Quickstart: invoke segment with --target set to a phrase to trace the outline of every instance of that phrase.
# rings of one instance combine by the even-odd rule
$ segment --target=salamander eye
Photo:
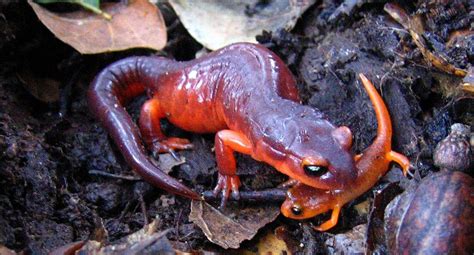
[[[307,175],[319,177],[325,174],[328,170],[328,168],[324,166],[310,165],[304,165],[303,167],[305,172]]]
[[[292,213],[295,215],[300,215],[302,213],[302,209],[298,204],[294,204],[291,209]]]

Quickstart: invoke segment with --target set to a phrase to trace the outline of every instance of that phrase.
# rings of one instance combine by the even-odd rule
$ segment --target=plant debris
[[[423,36],[422,35],[424,32],[423,24],[420,16],[410,17],[402,8],[395,4],[387,3],[384,8],[390,15],[406,29],[408,30],[414,41],[417,46],[427,61],[440,70],[459,76],[463,77],[467,74],[466,70],[461,69],[448,62],[445,57],[441,56],[438,52],[430,50]]]
[[[474,199],[473,195],[474,189],[474,179],[461,172],[442,171],[424,178],[417,187],[413,186],[395,199],[388,205],[385,211],[385,234],[389,252],[394,254],[404,252],[413,253],[419,252],[425,254],[466,254],[474,250],[474,217]]]
[[[100,0],[35,0],[36,3],[45,4],[61,3],[61,2],[65,3],[69,3],[76,4],[83,7],[84,8],[102,16],[107,19],[111,19],[111,15],[107,13],[100,10]]]
[[[166,29],[162,15],[158,8],[147,0],[131,0],[129,5],[122,3],[109,4],[105,5],[103,9],[112,15],[112,19],[108,20],[89,12],[81,10],[70,13],[54,13],[35,3],[31,0],[28,2],[39,18],[51,32],[61,40],[83,54],[91,54],[123,50],[131,48],[148,48],[159,50],[163,48],[166,44]]]
[[[342,234],[338,234],[326,240],[326,244],[327,248],[331,254],[366,254],[365,240],[367,229],[367,225],[364,224],[362,225],[355,226],[352,230]]]
[[[395,166],[373,189],[343,207],[337,226],[327,232],[318,232],[313,227],[328,219],[328,214],[301,222],[278,216],[280,201],[285,196],[284,190],[276,190],[277,185],[288,179],[267,165],[236,153],[238,175],[242,178],[241,201],[229,201],[228,208],[222,213],[204,204],[193,204],[193,212],[201,226],[190,221],[191,201],[157,189],[134,175],[96,119],[92,118],[85,99],[89,84],[103,68],[116,60],[135,55],[151,55],[157,53],[149,49],[132,49],[108,54],[82,55],[65,43],[61,42],[38,19],[27,1],[0,1],[0,253],[46,254],[58,247],[73,247],[86,241],[91,251],[100,251],[101,247],[122,247],[125,242],[128,248],[134,245],[122,239],[141,229],[158,216],[156,231],[144,239],[152,241],[143,251],[146,253],[151,247],[169,247],[156,244],[162,241],[171,244],[174,253],[239,253],[264,251],[261,245],[269,239],[277,243],[274,254],[283,250],[283,245],[272,237],[272,233],[285,242],[288,254],[325,254],[348,248],[384,253],[401,243],[390,234],[404,234],[404,241],[415,240],[422,235],[405,218],[394,222],[402,223],[402,226],[382,230],[381,226],[393,223],[392,214],[384,207],[396,193],[388,188],[397,186],[414,196],[415,189],[425,187],[422,211],[435,215],[424,222],[440,221],[445,224],[447,220],[436,216],[453,215],[452,212],[462,207],[448,208],[445,205],[461,200],[459,197],[443,204],[433,203],[433,195],[452,193],[453,187],[463,181],[444,178],[433,183],[430,177],[437,171],[433,157],[437,144],[448,136],[453,123],[461,123],[473,127],[472,68],[474,37],[471,31],[472,5],[466,0],[454,1],[419,0],[414,2],[398,2],[412,20],[421,17],[424,29],[417,32],[424,41],[427,50],[455,67],[467,71],[466,77],[440,70],[423,55],[409,31],[383,10],[385,2],[366,0],[320,1],[306,9],[292,31],[282,30],[260,33],[259,41],[283,59],[295,76],[303,103],[319,109],[335,125],[347,125],[354,134],[353,153],[359,153],[371,143],[377,127],[367,96],[356,77],[358,73],[365,73],[375,85],[386,103],[393,123],[393,149],[410,157],[412,177],[405,178]],[[174,167],[177,162],[168,154],[170,174],[198,192],[209,191],[216,185],[217,169],[213,148],[215,135],[191,134],[162,122],[165,135],[188,138],[194,145],[194,150],[177,151],[178,158],[185,158],[186,162]],[[194,40],[169,3],[157,2],[167,24],[169,42],[158,54],[178,60],[190,60],[205,46]],[[243,6],[238,14],[255,20],[277,1],[259,0]],[[51,18],[73,15],[67,12],[79,6],[37,6]],[[135,121],[145,98],[140,96],[126,108]],[[126,7],[123,0],[108,4],[111,9],[130,9],[137,1],[130,1]],[[430,231],[430,237],[441,245],[449,232]],[[98,15],[82,10],[85,20],[92,18],[111,24],[118,14],[109,21]],[[77,39],[89,41],[99,34],[91,30]],[[166,235],[155,242],[151,236],[165,231]],[[156,29],[140,23],[131,29]],[[224,27],[216,17],[210,25]],[[309,4],[315,1],[291,1],[292,4]],[[158,34],[148,33],[140,38],[142,41]],[[474,146],[472,131],[466,139]],[[67,108],[67,114],[58,116],[60,109]],[[67,29],[67,36],[74,37],[74,30]],[[467,223],[463,220],[452,221],[460,226]],[[212,40],[221,40],[220,34],[211,36]],[[436,215],[433,210],[437,208],[444,212]],[[57,99],[57,92],[68,99]],[[41,93],[53,93],[44,99]],[[432,183],[426,192],[426,181]],[[230,224],[233,230],[218,222]],[[227,250],[212,242],[220,242]],[[423,218],[425,214],[410,214]],[[368,233],[364,242],[363,233]]]
[[[233,215],[223,213],[213,207],[205,202],[201,201],[191,201],[191,212],[189,216],[189,219],[201,228],[201,229],[210,241],[226,249],[229,248],[239,248],[242,241],[252,239],[260,228],[273,221],[274,221],[279,214],[279,205],[272,205],[248,206],[245,208],[237,209],[238,213],[234,212]]]
[[[304,11],[315,2],[314,0],[296,1],[287,0],[281,1],[260,1],[256,0],[248,1],[231,1],[223,2],[218,0],[206,1],[170,0],[169,2],[190,34],[199,42],[209,49],[215,50],[235,42],[256,42],[256,36],[262,33],[263,30],[276,32],[279,29],[290,29],[295,25],[297,20]]]

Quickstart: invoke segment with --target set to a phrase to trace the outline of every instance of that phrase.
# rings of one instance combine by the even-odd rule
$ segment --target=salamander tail
[[[143,179],[155,186],[169,192],[193,199],[202,199],[199,195],[175,179],[165,173],[150,161],[146,153],[137,125],[133,121],[123,106],[133,98],[145,92],[147,85],[153,82],[154,78],[161,72],[155,68],[160,68],[164,70],[166,59],[154,57],[132,57],[114,63],[103,70],[95,79],[92,83],[88,92],[88,101],[91,111],[101,122],[112,138],[127,162]]]

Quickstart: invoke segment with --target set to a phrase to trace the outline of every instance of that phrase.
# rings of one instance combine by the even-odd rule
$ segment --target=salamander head
[[[351,131],[345,126],[337,128],[326,120],[319,118],[306,118],[285,123],[283,125],[274,127],[275,131],[268,135],[266,141],[267,147],[266,152],[268,160],[264,158],[263,161],[269,163],[281,172],[311,187],[322,189],[343,189],[352,183],[357,178],[357,172],[351,151],[352,139]]]
[[[301,139],[288,148],[289,153],[296,156],[289,158],[293,173],[298,174],[300,182],[313,187],[323,189],[342,189],[357,178],[357,173],[354,161],[353,156],[350,150],[352,145],[352,134],[348,127],[340,127],[335,129],[331,127],[321,129],[320,127],[317,131],[307,132],[307,138]],[[300,133],[306,133],[306,128],[301,128]]]
[[[314,189],[314,188],[307,186],[303,184],[298,184],[293,187],[287,192],[287,197],[281,207],[281,211],[284,216],[290,218],[299,220],[304,219],[311,218],[315,216],[333,209],[337,201],[337,199],[331,191],[327,190]]]

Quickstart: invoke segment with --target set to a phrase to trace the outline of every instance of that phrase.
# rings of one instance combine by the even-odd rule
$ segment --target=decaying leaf
[[[262,205],[256,205],[252,207],[248,206],[245,208],[241,209],[232,217],[224,214],[205,202],[201,201],[192,201],[191,206],[191,212],[189,216],[190,220],[200,227],[208,239],[212,242],[224,248],[238,248],[242,241],[251,239],[257,232],[260,228],[276,219],[279,214],[279,205],[266,204]]]
[[[404,27],[410,34],[413,40],[422,54],[426,61],[438,69],[443,71],[447,73],[453,74],[457,76],[465,76],[467,72],[464,70],[457,67],[450,63],[442,56],[435,51],[431,51],[422,35],[424,30],[422,21],[420,17],[416,15],[412,17],[407,14],[406,11],[396,4],[391,3],[387,3],[384,7],[384,9],[387,13]]]
[[[158,223],[156,219],[154,221],[140,230],[120,240],[113,245],[103,246],[103,243],[95,241],[87,241],[82,248],[75,253],[80,254],[97,254],[101,255],[118,254],[143,254],[145,250],[149,254],[174,254],[174,249],[166,237],[169,230],[158,232],[156,232]]]
[[[471,66],[468,70],[467,74],[464,78],[462,82],[462,88],[465,92],[469,93],[474,94],[474,67]]]
[[[295,24],[299,16],[310,6],[315,2],[314,0],[294,1],[295,0],[273,1],[267,1],[263,4],[256,0],[221,1],[219,0],[195,1],[189,0],[169,0],[170,3],[185,27],[193,37],[207,48],[215,50],[229,44],[237,42],[256,42],[255,36],[262,33],[262,30],[271,31],[275,31],[282,28],[287,29],[291,29]]]
[[[386,206],[400,193],[402,192],[402,190],[398,183],[393,182],[383,186],[383,187],[375,192],[371,208],[368,217],[367,229],[366,248],[369,254],[383,253],[385,249],[384,221],[384,214]]]
[[[117,51],[138,47],[159,50],[165,46],[167,38],[166,33],[166,29],[163,18],[158,8],[146,0],[132,0],[127,6],[123,3],[104,4],[102,9],[106,12],[112,15],[112,19],[108,20],[100,16],[84,10],[68,13],[54,13],[29,0],[28,2],[31,6],[43,24],[57,37],[83,54],[92,54],[104,52]]]
[[[11,250],[5,246],[1,245],[0,246],[0,254],[5,255],[13,255],[18,254],[12,250]]]
[[[179,161],[176,160],[171,154],[167,153],[165,154],[160,154],[159,156],[159,160],[158,164],[161,170],[165,172],[165,173],[169,173],[171,172],[173,167],[180,165],[185,163],[186,161],[184,157],[181,157]]]
[[[290,254],[290,252],[286,244],[283,240],[278,239],[278,237],[272,233],[270,232],[265,236],[261,239],[260,239],[258,244],[257,245],[258,250],[258,254]]]
[[[21,72],[18,73],[18,78],[25,89],[32,95],[37,99],[41,101],[46,103],[50,103],[55,102],[59,100],[60,92],[60,81],[49,78],[44,77],[40,77],[36,75],[28,68],[24,68]]]
[[[391,254],[399,254],[403,253],[410,254],[471,254],[474,250],[474,217],[474,178],[462,172],[442,170],[426,177],[419,183],[411,187],[391,201],[385,210],[384,221],[385,236],[388,250]]]
[[[365,240],[367,229],[367,225],[363,224],[355,227],[352,230],[342,234],[338,234],[328,239],[325,243],[328,248],[330,254],[366,254]]]
[[[105,18],[110,19],[111,17],[109,14],[100,10],[100,1],[98,0],[35,0],[36,3],[44,4],[57,3],[62,3],[60,2],[76,4],[81,6],[84,8],[101,15]]]

